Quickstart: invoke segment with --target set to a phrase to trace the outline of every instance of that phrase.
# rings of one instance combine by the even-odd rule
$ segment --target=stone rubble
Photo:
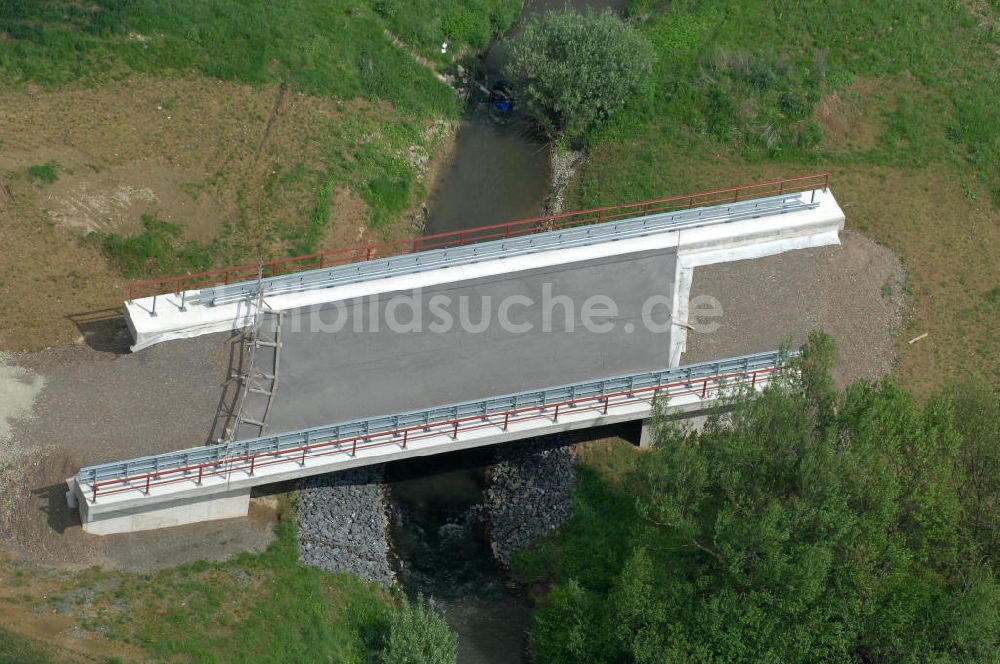
[[[491,547],[495,558],[507,569],[515,553],[566,523],[573,515],[572,494],[576,478],[575,459],[569,437],[564,434],[556,434],[525,444],[510,444],[497,447],[496,463],[490,470],[490,484],[484,495],[483,508],[488,526]]]
[[[565,194],[571,180],[575,172],[577,165],[582,159],[584,155],[583,151],[564,148],[552,142],[549,149],[550,155],[550,169],[551,175],[550,192],[546,197],[543,204],[545,214],[558,214],[563,211]]]
[[[350,573],[368,581],[374,581],[389,587],[395,579],[389,560],[387,490],[383,483],[383,466],[377,465],[308,478],[301,482],[297,512],[299,553],[301,562],[332,572]]]

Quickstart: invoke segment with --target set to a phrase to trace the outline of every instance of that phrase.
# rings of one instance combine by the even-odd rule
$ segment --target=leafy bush
[[[422,595],[418,595],[416,602],[411,603],[403,596],[399,605],[391,611],[388,620],[388,636],[381,654],[383,664],[454,664],[457,660],[457,636],[451,630],[431,602],[425,601]]]
[[[737,396],[730,413],[712,418],[700,433],[661,428],[657,448],[639,456],[636,470],[622,483],[621,494],[636,497],[636,511],[630,517],[585,484],[577,495],[577,515],[559,539],[563,555],[553,557],[555,584],[535,616],[530,643],[541,661],[689,661],[993,661],[1000,650],[1000,561],[995,534],[1000,513],[998,462],[1000,407],[997,392],[983,386],[970,386],[920,405],[890,379],[878,384],[862,381],[837,394],[828,376],[833,347],[827,338],[814,334],[804,360],[802,380],[768,387],[759,397]],[[592,545],[601,539],[577,524],[622,533],[622,518],[631,518],[631,537],[622,545],[609,548]]]
[[[58,173],[56,169],[58,165],[55,161],[51,161],[44,164],[30,166],[27,172],[29,180],[33,182],[40,181],[46,184],[53,184],[58,178]]]
[[[505,72],[517,97],[550,135],[578,136],[600,119],[609,117],[624,107],[628,99],[639,92],[647,84],[655,59],[653,47],[645,38],[617,18],[610,10],[584,15],[572,10],[548,12],[527,22],[522,31],[511,43]]]

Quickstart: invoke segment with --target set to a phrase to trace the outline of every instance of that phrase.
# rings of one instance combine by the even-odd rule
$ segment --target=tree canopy
[[[838,395],[828,379],[832,342],[815,334],[804,355],[802,377],[767,387],[757,398],[735,395],[731,411],[717,413],[700,432],[661,425],[654,451],[642,455],[616,496],[585,478],[578,513],[550,565],[557,581],[537,613],[531,635],[533,650],[540,661],[704,662],[773,661],[996,661],[1000,652],[1000,553],[997,548],[1000,405],[997,392],[982,386],[964,386],[921,405],[893,381],[859,382]],[[593,551],[601,531],[613,530],[625,543]]]
[[[547,12],[526,22],[521,32],[512,41],[505,73],[519,100],[550,135],[579,135],[600,119],[609,116],[622,108],[629,97],[638,93],[649,79],[655,58],[654,51],[649,41],[610,12],[581,14],[568,8],[561,12]]]

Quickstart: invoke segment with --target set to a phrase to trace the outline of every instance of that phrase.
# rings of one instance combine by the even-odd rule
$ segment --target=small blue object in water
[[[499,99],[494,102],[494,107],[502,113],[506,114],[510,112],[512,108],[512,103],[507,99]]]

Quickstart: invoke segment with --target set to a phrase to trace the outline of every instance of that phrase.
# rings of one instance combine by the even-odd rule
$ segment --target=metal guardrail
[[[268,296],[325,288],[473,263],[485,260],[523,255],[554,249],[564,249],[645,236],[661,232],[803,210],[818,207],[814,192],[778,196],[737,203],[627,219],[505,239],[489,241],[451,248],[431,250],[263,279],[206,288],[188,301],[212,305],[248,300],[258,297],[258,287]]]
[[[709,385],[740,378],[756,382],[758,373],[769,373],[782,367],[795,353],[772,351],[650,372],[638,373],[500,396],[414,411],[329,425],[219,445],[208,446],[86,467],[77,472],[76,478],[81,487],[86,487],[96,503],[97,495],[144,488],[147,494],[151,485],[183,480],[201,481],[203,477],[247,468],[252,476],[254,468],[273,462],[286,462],[297,458],[288,455],[301,453],[303,463],[309,450],[319,449],[321,454],[358,450],[378,437],[386,438],[371,445],[393,442],[403,446],[435,427],[454,427],[455,436],[460,429],[478,427],[483,419],[500,415],[506,428],[509,418],[527,412],[554,408],[557,419],[559,406],[573,407],[591,401],[607,409],[610,398],[651,393],[655,399],[659,391],[678,386],[698,390],[704,398],[708,393]]]
[[[185,291],[252,279],[262,266],[268,277],[411,252],[461,246],[482,241],[514,237],[589,224],[720,204],[726,204],[784,194],[828,189],[830,173],[818,173],[809,175],[660,198],[631,203],[561,213],[386,242],[326,251],[157,279],[132,282],[129,286],[128,301],[147,296],[168,293],[179,295]]]

